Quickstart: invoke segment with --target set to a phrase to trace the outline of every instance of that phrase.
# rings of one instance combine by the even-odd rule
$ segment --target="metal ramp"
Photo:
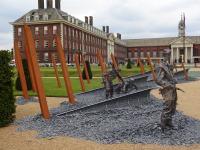
[[[75,105],[71,105],[67,103],[66,102],[63,106],[63,111],[56,114],[54,115],[59,116],[61,116],[69,113],[78,112],[76,111],[94,110],[105,109],[111,107],[116,107],[116,108],[125,106],[130,105],[136,105],[138,101],[145,103],[146,101],[147,103],[150,98],[150,90],[158,88],[154,81],[147,82],[147,79],[151,76],[151,72],[147,72],[143,75],[139,74],[139,75],[127,77],[128,78],[124,78],[125,81],[129,79],[134,79],[135,83],[135,84],[138,88],[138,90],[133,89],[127,93],[120,94],[114,93],[113,97],[108,99],[105,98],[105,92],[104,88],[101,88],[90,91],[83,93],[76,94],[77,103]],[[184,71],[180,71],[175,74],[175,78],[179,79],[177,80],[179,81],[183,81],[184,77]],[[117,84],[113,86],[116,88]]]

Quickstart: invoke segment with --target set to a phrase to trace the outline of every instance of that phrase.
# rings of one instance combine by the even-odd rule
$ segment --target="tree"
[[[127,69],[131,69],[132,67],[131,60],[129,58],[127,64]]]
[[[28,67],[27,60],[25,59],[23,59],[22,62],[25,76],[27,85],[27,89],[30,90],[32,90],[32,84],[30,75]],[[15,86],[16,90],[21,91],[22,91],[21,83],[20,78],[18,73],[18,76],[16,80]]]
[[[12,123],[15,117],[14,115],[15,111],[15,100],[13,90],[13,80],[14,74],[12,69],[13,69],[9,64],[11,60],[10,53],[11,52],[5,51],[0,51],[0,127],[2,127],[6,126],[11,123]]]
[[[85,61],[88,72],[90,80],[91,79],[93,78],[93,73],[92,75],[91,67],[89,61]],[[84,80],[88,79],[86,78],[85,69],[83,69],[82,76]]]

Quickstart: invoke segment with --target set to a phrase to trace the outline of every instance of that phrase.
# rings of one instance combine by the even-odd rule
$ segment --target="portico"
[[[181,37],[177,39],[171,43],[170,42],[171,46],[171,62],[178,63],[182,63],[182,62],[187,64],[188,63],[192,63],[194,62],[193,53],[193,45],[192,40],[188,39],[190,38],[185,38]]]

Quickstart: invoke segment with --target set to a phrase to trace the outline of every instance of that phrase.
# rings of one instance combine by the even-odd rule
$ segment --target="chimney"
[[[44,0],[38,0],[38,9],[44,9]]]
[[[106,32],[106,28],[107,27],[103,26],[103,32]]]
[[[55,5],[56,9],[60,10],[61,6],[60,8],[61,4],[61,0],[55,0]]]
[[[106,26],[106,33],[109,33],[109,26]]]
[[[119,33],[117,33],[117,38],[121,40],[121,34]]]
[[[89,22],[88,23],[88,18],[89,17],[85,16],[85,23],[88,24]]]
[[[93,25],[93,16],[90,16],[89,18],[89,22],[92,27]]]
[[[47,0],[47,8],[53,8],[53,0]]]

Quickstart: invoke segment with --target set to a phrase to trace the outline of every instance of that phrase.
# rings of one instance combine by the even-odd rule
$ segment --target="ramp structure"
[[[129,80],[133,80],[138,89],[133,88],[133,90],[130,90],[126,93],[122,93],[120,94],[114,93],[113,97],[111,98],[106,99],[105,94],[105,89],[101,88],[86,92],[74,95],[76,96],[77,102],[75,105],[70,105],[66,103],[61,104],[63,107],[62,111],[57,113],[54,113],[54,115],[59,116],[66,115],[66,114],[75,112],[80,111],[105,109],[110,107],[115,108],[124,107],[130,105],[134,105],[139,102],[146,103],[147,103],[150,98],[150,91],[154,89],[157,89],[158,87],[153,80],[148,81],[148,78],[151,78],[151,72],[146,72],[146,73],[128,77],[123,79],[126,81]],[[175,74],[175,78],[179,81],[183,81],[184,77],[184,71],[180,71]],[[117,84],[113,86],[116,88]]]

